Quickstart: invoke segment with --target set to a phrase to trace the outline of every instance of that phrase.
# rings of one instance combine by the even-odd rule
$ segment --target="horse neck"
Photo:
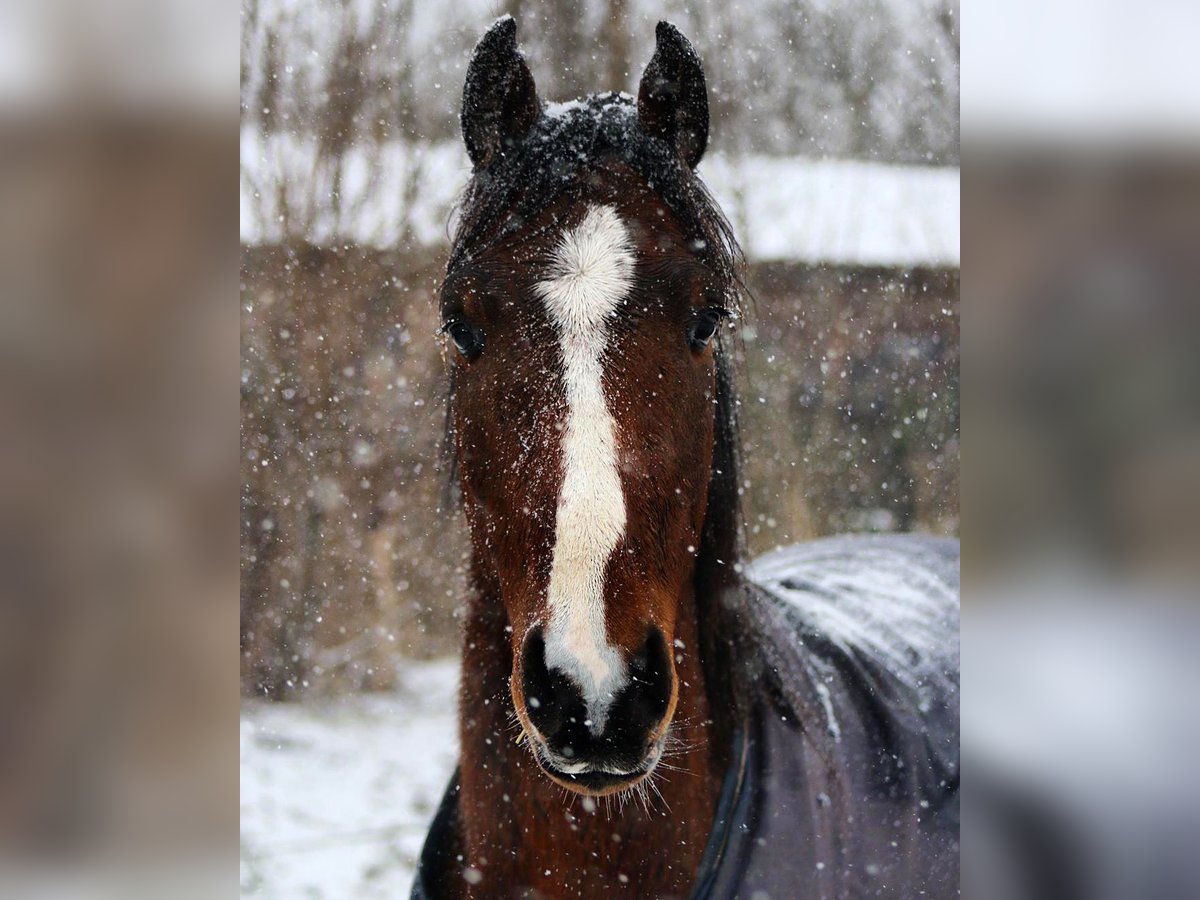
[[[512,662],[511,637],[503,605],[486,578],[478,578],[466,620],[460,702],[461,790],[460,819],[466,864],[483,875],[476,885],[463,884],[467,896],[510,896],[533,887],[536,896],[607,897],[635,886],[640,894],[650,896],[687,896],[709,835],[724,769],[711,741],[711,723],[694,593],[680,598],[676,659],[680,693],[672,732],[679,744],[652,778],[654,786],[640,796],[586,800],[552,783],[538,768],[528,748],[520,745],[509,689]]]

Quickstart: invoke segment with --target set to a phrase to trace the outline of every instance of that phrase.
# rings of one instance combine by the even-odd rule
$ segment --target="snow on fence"
[[[918,265],[959,266],[959,169],[890,165],[866,162],[752,155],[733,157],[714,153],[700,165],[701,174],[728,214],[751,260],[904,267]],[[268,244],[299,237],[321,246],[348,242],[374,247],[392,247],[409,243],[431,248],[446,243],[455,200],[470,173],[466,156],[457,143],[415,144],[400,142],[351,149],[339,157],[323,159],[316,144],[285,135],[267,137],[243,131],[240,218],[241,241],[245,244]]]

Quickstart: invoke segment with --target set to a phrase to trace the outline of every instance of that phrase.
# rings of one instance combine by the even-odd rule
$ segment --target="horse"
[[[744,260],[729,224],[696,173],[709,137],[707,87],[698,54],[678,29],[662,21],[636,97],[607,92],[564,104],[543,103],[517,43],[515,20],[504,16],[481,37],[466,72],[460,124],[473,173],[462,198],[440,297],[448,372],[447,446],[470,537],[459,704],[460,763],[425,840],[412,897],[951,897],[958,890],[958,543],[914,536],[831,537],[748,560],[742,538],[733,328],[745,313]]]

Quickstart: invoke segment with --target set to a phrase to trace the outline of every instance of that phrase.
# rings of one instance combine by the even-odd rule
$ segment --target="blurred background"
[[[373,6],[216,5],[185,0],[11,0],[0,7],[0,781],[0,892],[7,896],[389,896],[404,892],[414,852],[453,759],[453,618],[461,526],[443,513],[436,459],[441,377],[427,322],[452,198],[466,171],[453,137],[461,68],[473,39],[502,6],[413,5],[414,54],[389,49]],[[1200,506],[1200,406],[1196,399],[1200,138],[1195,3],[974,0],[963,11],[962,138],[964,153],[969,462],[965,472],[964,752],[968,761],[964,879],[971,897],[1196,897],[1200,822],[1196,507]],[[748,510],[755,549],[840,528],[958,529],[954,483],[958,392],[919,382],[956,383],[958,251],[941,216],[956,216],[957,109],[957,15],[922,3],[663,5],[703,51],[717,115],[712,154],[703,167],[748,247],[759,305],[744,329],[743,404],[752,470]],[[546,97],[634,84],[658,10],[617,2],[563,17],[522,2],[521,36]],[[321,117],[373,74],[397,79],[373,127],[369,103],[331,129]],[[240,253],[232,243],[234,131],[239,134]],[[604,26],[610,8],[627,17],[628,48]],[[233,731],[240,706],[241,841]],[[239,642],[232,615],[238,573],[243,577]],[[581,50],[555,28],[603,38]],[[370,62],[342,65],[339,41]],[[900,394],[872,384],[896,371]],[[408,77],[387,60],[421,60]],[[242,444],[233,439],[240,380]],[[328,599],[341,623],[323,632]],[[314,330],[337,352],[312,351]]]
[[[444,264],[454,201],[470,172],[456,117],[470,48],[497,14],[511,13],[543,99],[564,100],[612,88],[635,93],[659,19],[671,19],[694,41],[705,65],[713,116],[710,148],[699,172],[718,196],[747,252],[754,311],[741,328],[747,528],[755,553],[800,539],[848,530],[958,532],[958,48],[956,3],[944,0],[706,4],[619,0],[432,3],[423,0],[247,2],[243,8],[241,85],[242,391],[242,692],[277,699],[391,687],[406,659],[454,652],[464,528],[438,463],[446,388],[434,296]]]
[[[237,587],[237,245],[234,239],[238,20],[236,7],[176,0],[35,1],[7,0],[0,4],[0,896],[214,896],[234,885],[238,784],[235,737],[238,690],[235,602]]]
[[[1200,896],[1200,775],[1194,762],[1200,737],[1200,655],[1200,519],[1200,161],[1200,59],[1194,51],[1200,6],[1166,0],[1145,3],[1010,0],[967,4],[963,11],[964,67],[962,82],[965,371],[964,579],[962,748],[964,759],[963,895],[994,900],[1029,898],[1179,898]]]

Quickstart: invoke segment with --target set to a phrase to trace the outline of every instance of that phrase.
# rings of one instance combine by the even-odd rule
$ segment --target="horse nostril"
[[[525,698],[526,712],[537,728],[544,733],[548,730],[543,718],[549,710],[549,702],[551,692],[550,675],[545,663],[545,647],[542,629],[538,627],[533,629],[527,636],[522,651],[522,687]]]
[[[644,647],[631,660],[631,674],[640,687],[638,701],[639,711],[644,717],[658,721],[665,715],[669,706],[672,689],[670,656],[664,635],[658,627],[650,627]]]
[[[570,716],[583,720],[582,699],[577,688],[559,671],[550,671],[546,665],[544,636],[541,627],[536,627],[527,635],[522,652],[522,687],[525,699],[525,711],[530,721],[544,739],[549,741],[559,734]]]

